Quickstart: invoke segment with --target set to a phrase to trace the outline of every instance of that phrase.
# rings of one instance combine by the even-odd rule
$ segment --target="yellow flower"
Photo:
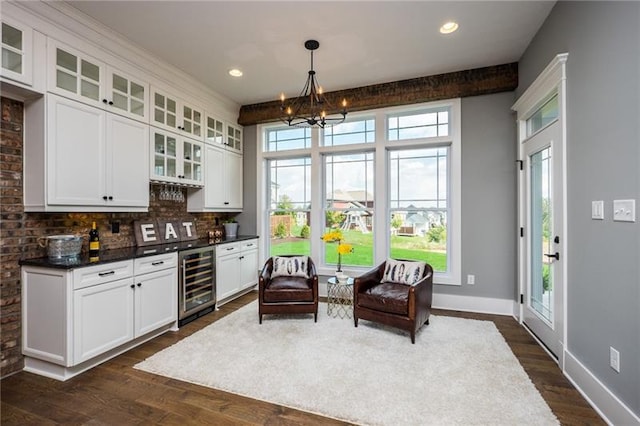
[[[341,244],[339,244],[337,248],[338,253],[342,255],[346,254],[354,252],[353,251],[353,247],[351,244],[343,243]]]
[[[337,230],[333,230],[328,232],[327,232],[322,236],[322,240],[326,242],[331,242],[340,241],[343,239],[343,235],[341,231]]]

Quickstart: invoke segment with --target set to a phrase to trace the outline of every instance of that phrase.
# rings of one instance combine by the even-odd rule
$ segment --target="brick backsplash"
[[[92,221],[96,221],[100,233],[101,247],[106,249],[136,246],[132,223],[137,220],[159,219],[170,220],[192,217],[196,219],[196,228],[199,235],[204,236],[215,225],[216,219],[222,220],[227,216],[222,213],[187,213],[186,202],[180,203],[169,201],[154,200],[150,202],[149,213],[42,213],[24,212],[22,167],[23,161],[23,112],[24,106],[21,102],[1,97],[2,118],[0,132],[0,347],[0,378],[23,369],[23,357],[21,353],[21,306],[20,259],[46,256],[46,249],[39,247],[38,237],[60,234],[75,234],[84,236],[83,252],[88,249],[88,234]],[[111,234],[111,225],[113,221],[120,221],[120,233]]]

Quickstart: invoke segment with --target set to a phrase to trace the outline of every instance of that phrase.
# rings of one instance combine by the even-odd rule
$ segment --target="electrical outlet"
[[[474,285],[475,283],[475,275],[467,275],[467,284],[470,285]]]
[[[614,348],[610,346],[610,367],[614,369],[615,371],[619,373],[620,371],[620,355],[618,351]]]
[[[635,208],[635,199],[631,199],[627,200],[613,200],[613,221],[630,222],[635,222],[635,215],[636,217]]]
[[[111,230],[112,234],[118,234],[120,231],[120,222],[118,221],[112,221],[111,224]]]

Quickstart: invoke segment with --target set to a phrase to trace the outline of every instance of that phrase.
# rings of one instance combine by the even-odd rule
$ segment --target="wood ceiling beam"
[[[347,110],[351,112],[462,97],[476,96],[515,90],[518,84],[518,63],[505,64],[429,76],[324,93],[330,103],[337,106],[341,104],[342,99],[346,99],[348,104]],[[281,117],[281,102],[278,100],[242,106],[239,113],[238,124],[245,126],[276,121]]]

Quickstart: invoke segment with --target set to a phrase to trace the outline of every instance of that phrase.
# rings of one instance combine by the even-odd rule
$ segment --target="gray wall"
[[[257,147],[257,126],[246,126],[243,130],[243,212],[237,216],[239,227],[239,233],[246,235],[257,235],[257,203],[256,199],[257,189],[256,163]]]
[[[515,99],[513,91],[499,94],[462,98],[462,286],[438,285],[433,292],[514,300],[517,290],[517,180],[516,167],[517,151],[515,115],[510,111]],[[468,273],[475,275],[475,285],[466,285]]]
[[[517,288],[516,273],[516,205],[516,134],[515,117],[510,110],[515,98],[513,92],[496,94],[462,99],[462,271],[464,284],[467,274],[475,274],[476,284],[456,286],[440,285],[435,288],[434,292],[514,300]],[[244,127],[244,212],[238,217],[241,233],[255,233],[257,209],[256,204],[256,126]]]
[[[557,53],[568,52],[567,77],[568,267],[568,327],[567,342],[568,350],[636,414],[640,414],[640,218],[637,213],[636,223],[612,222],[612,200],[636,198],[636,208],[640,207],[640,2],[558,2],[519,62],[520,81],[518,93],[522,93]],[[595,221],[590,219],[591,200],[605,200],[605,221]],[[609,367],[609,349],[611,345],[620,351],[621,372],[617,373]]]

